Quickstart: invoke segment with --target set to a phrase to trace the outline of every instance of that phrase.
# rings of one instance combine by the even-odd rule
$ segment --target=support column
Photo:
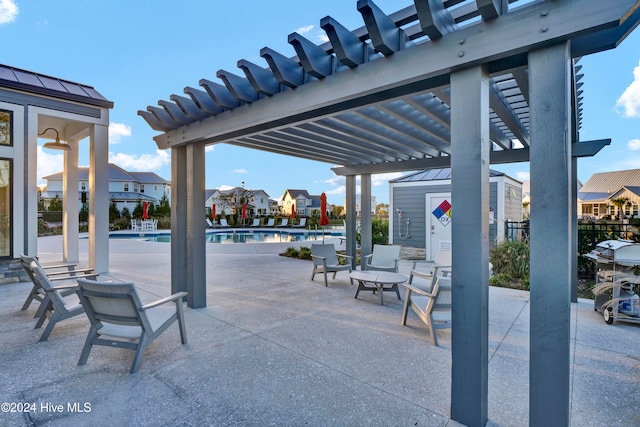
[[[530,151],[531,197],[534,202],[531,206],[530,271],[530,394],[529,425],[534,426],[569,425],[570,332],[570,308],[571,258],[575,256],[571,251],[570,187],[571,179],[571,94],[570,89],[571,79],[569,42],[529,53],[530,121],[531,134]]]
[[[488,418],[488,292],[489,270],[489,159],[491,143],[489,133],[489,78],[484,68],[479,66],[451,74],[451,128],[452,206],[453,210],[452,225],[452,365],[451,419],[468,426],[484,426]]]
[[[206,242],[205,235],[206,225],[205,218],[206,214],[205,205],[205,143],[198,142],[187,145],[186,153],[187,179],[187,303],[190,308],[197,308],[206,307]]]
[[[345,202],[346,216],[345,220],[346,226],[346,254],[353,257],[352,262],[352,268],[355,269],[356,265],[356,188],[356,175],[348,175],[345,177],[346,183],[346,198]]]
[[[89,266],[99,273],[106,273],[109,269],[109,190],[108,139],[108,127],[95,124],[90,133],[90,154],[89,185]],[[77,199],[77,186],[75,195]]]
[[[183,292],[187,292],[187,177],[186,146],[180,146],[171,148],[171,264],[171,293]]]
[[[63,183],[63,260],[67,262],[79,262],[79,210],[78,193],[79,189],[78,182],[78,140],[68,139],[63,133],[62,137],[72,149],[64,152]]]
[[[571,221],[571,236],[573,236],[571,240],[571,254],[573,254],[569,259],[571,263],[570,290],[571,288],[570,301],[576,303],[577,302],[578,278],[578,223],[577,200],[578,195],[577,158],[572,156],[571,167],[571,183],[569,199],[571,203],[571,211],[570,215]]]
[[[361,228],[360,226],[361,240],[360,248],[361,250],[361,259],[372,253],[372,226],[371,203],[371,174],[362,174],[360,182],[361,204]]]

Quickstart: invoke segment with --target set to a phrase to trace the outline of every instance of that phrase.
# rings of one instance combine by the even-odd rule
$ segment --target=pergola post
[[[361,259],[372,253],[372,226],[371,203],[371,174],[362,174],[360,181],[360,195],[361,205],[360,203],[361,210],[360,214],[361,220],[361,225],[360,229],[361,237],[361,241],[360,245],[361,249]]]
[[[187,292],[187,177],[186,146],[178,146],[171,149],[171,263],[171,293]]]
[[[352,260],[352,269],[356,267],[356,175],[348,175],[345,177],[346,195],[345,203],[346,215],[345,221],[346,227],[345,233],[346,241],[346,254],[353,257]]]
[[[570,215],[571,221],[571,236],[573,236],[570,241],[572,255],[569,259],[571,266],[570,287],[571,291],[570,298],[570,302],[577,302],[578,278],[578,222],[577,201],[578,195],[577,158],[572,155],[571,167],[570,194],[569,199],[571,203],[571,211]]]
[[[62,198],[63,204],[63,215],[62,219],[63,227],[63,260],[69,262],[79,262],[79,246],[78,242],[79,232],[79,214],[78,191],[78,141],[74,139],[65,138],[68,145],[73,149],[64,152],[63,183],[63,194]]]
[[[187,299],[188,306],[192,308],[206,307],[206,251],[205,192],[205,143],[199,142],[188,145],[186,151],[187,179],[187,222],[186,226],[187,232],[187,290],[188,294]]]
[[[109,187],[108,142],[108,125],[94,124],[90,131],[90,158],[89,181],[89,266],[99,273],[107,272],[109,267]],[[77,198],[77,185],[76,192],[73,197]]]
[[[489,157],[491,145],[489,131],[489,78],[483,66],[478,66],[451,74],[451,131],[452,205],[453,209],[452,226],[452,363],[451,419],[468,426],[484,426],[488,418],[488,304],[489,254]]]
[[[534,426],[569,425],[570,329],[570,308],[571,258],[576,255],[571,252],[572,229],[570,216],[572,171],[571,166],[571,72],[570,43],[564,43],[529,53],[529,71],[531,138],[530,160],[532,205],[531,212],[530,265],[545,268],[532,268],[530,274],[530,393],[529,425]]]

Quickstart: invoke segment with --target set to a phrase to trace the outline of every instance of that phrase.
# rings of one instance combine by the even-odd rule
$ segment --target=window
[[[84,181],[82,181],[81,184],[81,191],[86,191],[87,183]]]
[[[12,112],[0,110],[0,145],[6,145],[10,146],[14,144],[12,144]]]
[[[12,195],[11,191],[12,185],[12,161],[9,159],[0,159],[0,257],[11,257],[12,237],[12,218],[11,214],[12,210]]]
[[[129,190],[129,183],[124,183],[124,192],[128,192]]]
[[[144,184],[140,184],[140,193],[144,193],[145,191],[145,186]]]
[[[153,191],[156,192],[158,191],[158,185],[154,185],[153,187]]]
[[[136,192],[140,191],[139,190],[138,184],[136,183],[134,183],[133,187],[133,191]]]

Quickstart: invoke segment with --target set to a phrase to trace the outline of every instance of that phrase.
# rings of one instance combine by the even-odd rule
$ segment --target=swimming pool
[[[323,230],[256,230],[239,229],[235,230],[206,230],[206,243],[213,243],[231,244],[235,243],[282,243],[298,241],[314,241],[323,239]],[[110,239],[127,239],[142,240],[152,242],[171,242],[171,236],[170,232],[155,232],[151,233],[137,232],[116,232],[110,234]],[[337,237],[344,236],[343,230],[324,230],[324,237]]]

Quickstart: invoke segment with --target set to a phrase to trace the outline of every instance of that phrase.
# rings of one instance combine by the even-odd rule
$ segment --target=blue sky
[[[110,112],[110,160],[128,170],[152,171],[170,180],[170,153],[158,149],[152,139],[156,134],[136,112],[174,94],[183,95],[184,86],[197,86],[201,78],[216,80],[216,70],[223,69],[242,75],[236,64],[239,58],[266,65],[259,52],[265,45],[291,57],[296,54],[287,41],[287,35],[296,30],[318,44],[326,40],[318,22],[329,14],[351,30],[364,25],[354,0],[324,0],[320,2],[293,0],[244,0],[236,1],[186,0],[181,2],[161,0],[122,0],[100,1],[74,0],[0,0],[0,63],[93,86],[116,105]],[[594,158],[578,160],[578,178],[584,183],[595,172],[640,168],[640,29],[633,33],[617,49],[582,58],[585,105],[581,140],[611,138],[613,143]],[[331,172],[332,165],[219,144],[209,148],[206,154],[206,188],[244,185],[248,188],[262,188],[273,198],[279,198],[287,188],[306,189],[312,194],[327,192],[329,203],[343,205],[345,181]],[[62,154],[49,150],[39,150],[39,177],[62,170]],[[378,202],[388,202],[388,180],[401,174],[374,175],[372,190]],[[528,180],[528,163],[493,166],[519,180]],[[412,0],[377,0],[376,5],[389,14],[411,4]],[[88,165],[88,143],[81,145],[80,165]]]

